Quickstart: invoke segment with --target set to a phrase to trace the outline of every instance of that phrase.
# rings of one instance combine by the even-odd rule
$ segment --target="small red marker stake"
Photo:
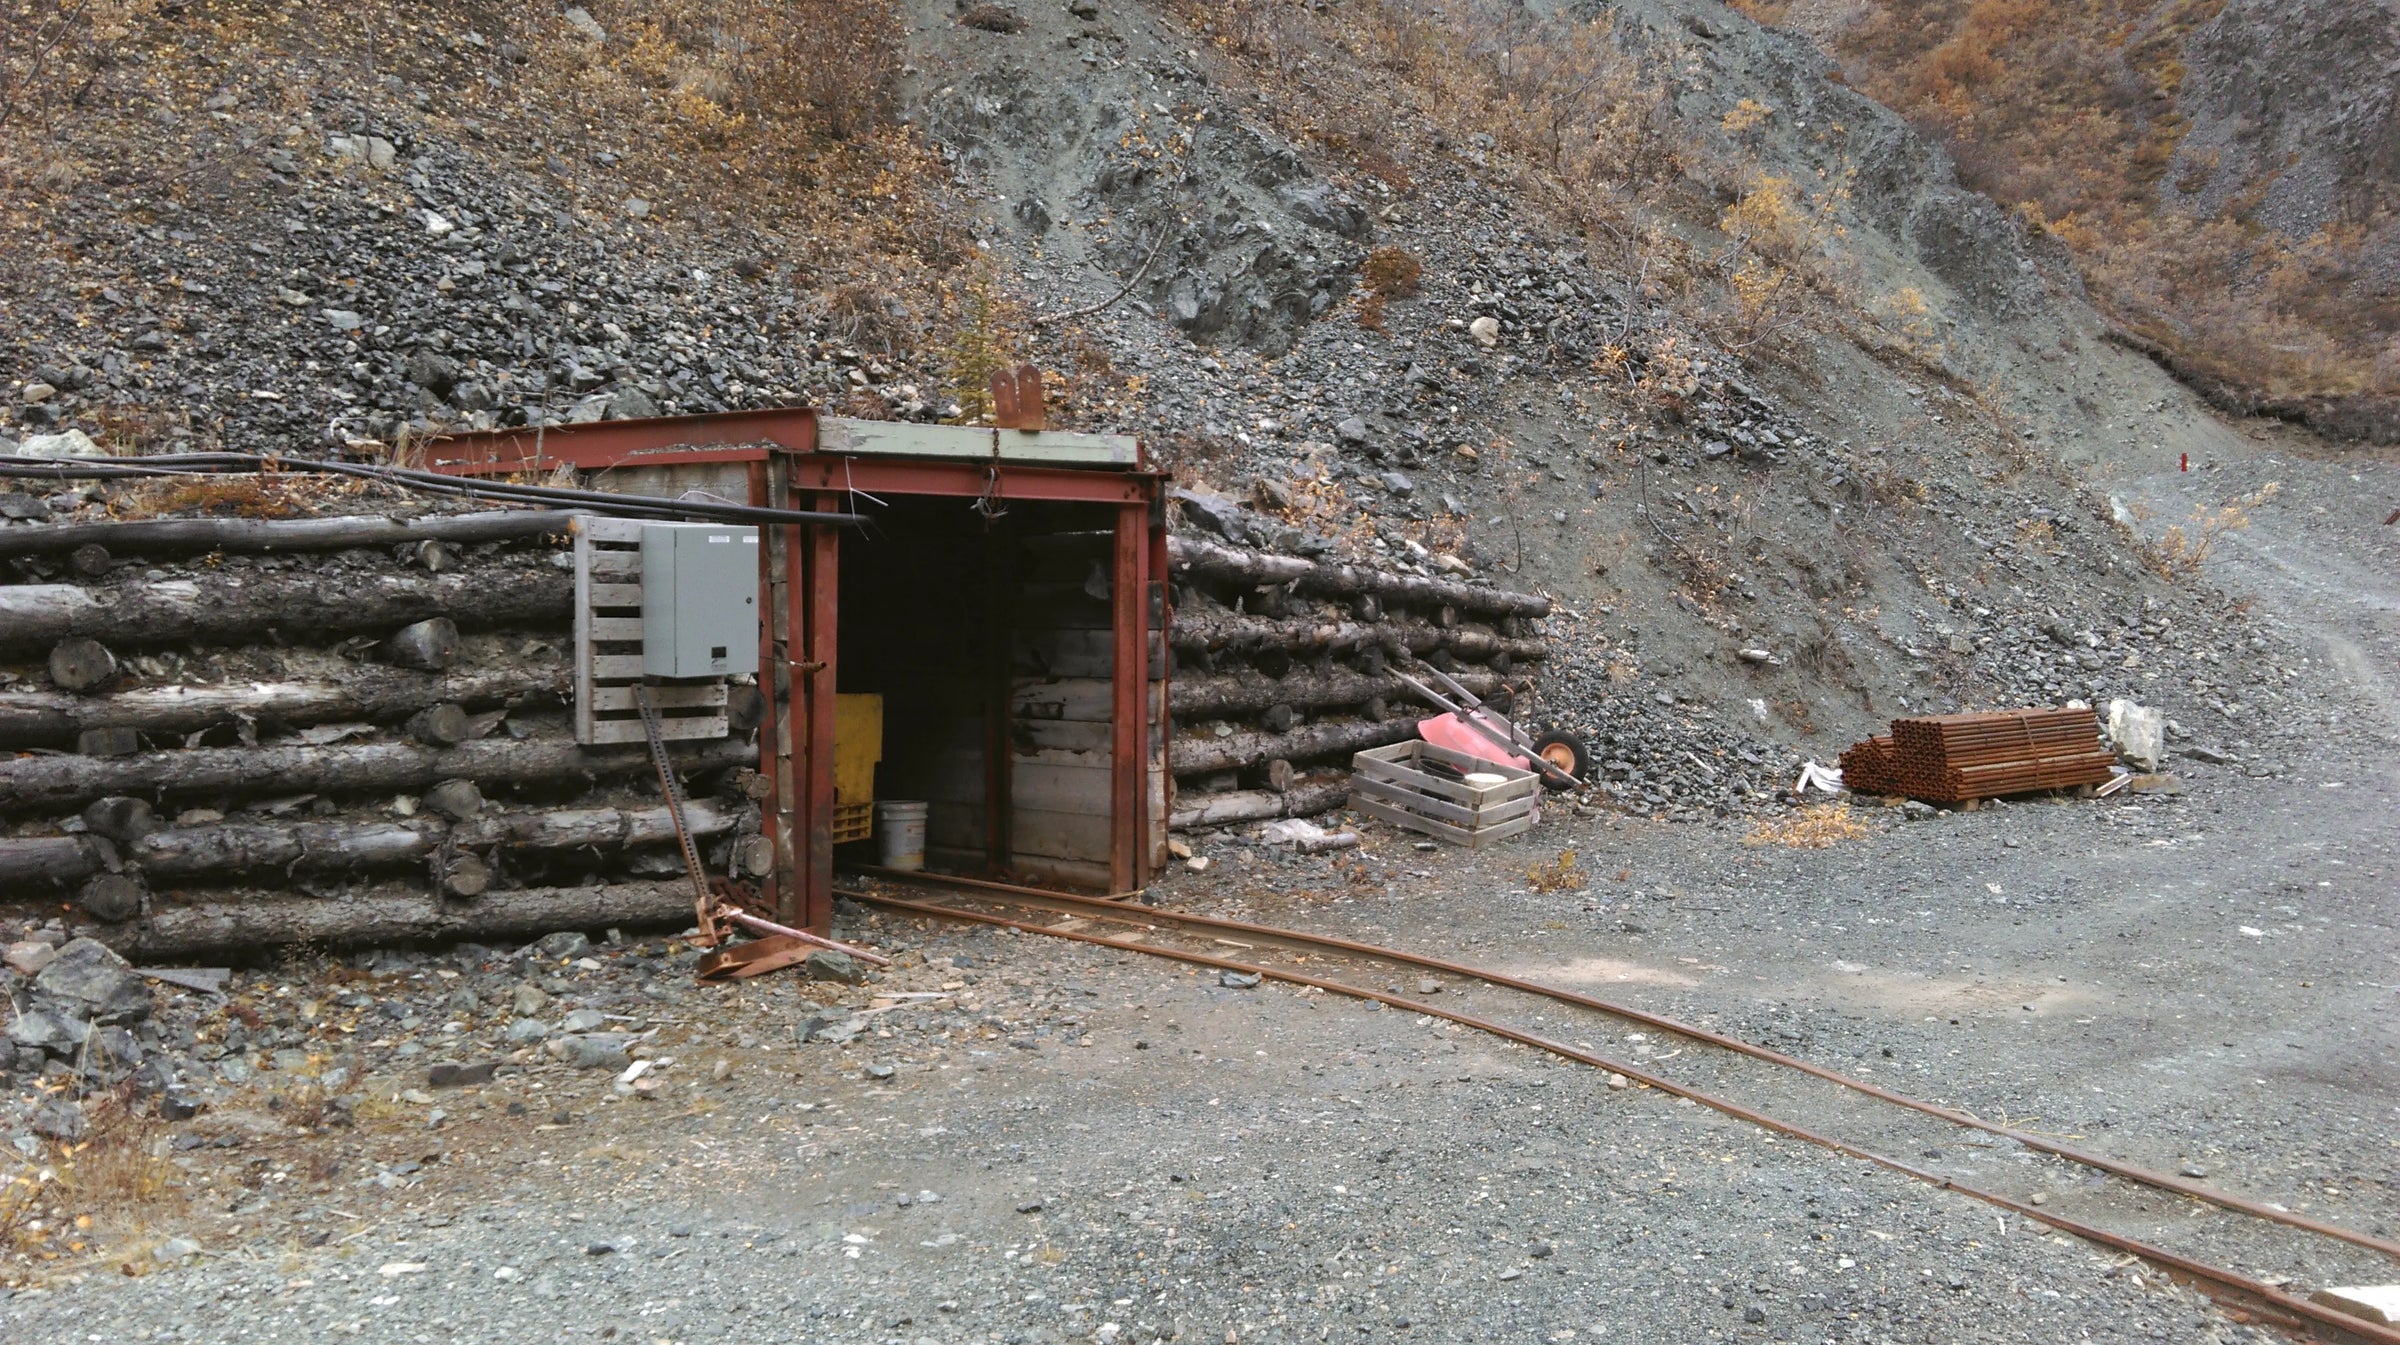
[[[2189,468],[2188,452],[2179,455],[2180,462],[2179,471],[2184,472],[2188,472]]]

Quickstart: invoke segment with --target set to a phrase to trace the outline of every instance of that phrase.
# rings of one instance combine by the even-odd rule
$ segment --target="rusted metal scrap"
[[[816,949],[835,951],[876,967],[890,967],[890,959],[862,948],[773,922],[749,913],[736,902],[757,900],[758,892],[750,884],[720,878],[713,883],[713,916],[721,924],[737,926],[759,937],[738,945],[725,944],[722,929],[711,931],[718,935],[717,948],[696,965],[696,978],[706,983],[746,979],[801,963]]]
[[[2089,708],[2034,708],[2021,710],[1896,719],[1890,735],[1871,737],[1847,749],[1840,758],[1845,782],[1854,792],[1902,795],[1940,804],[1959,804],[1987,798],[2105,784],[2113,777],[2116,758],[2101,742],[2097,717]]]

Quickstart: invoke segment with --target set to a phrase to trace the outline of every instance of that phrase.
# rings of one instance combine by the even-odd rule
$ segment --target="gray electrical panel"
[[[693,523],[648,523],[641,526],[643,672],[649,677],[706,678],[758,672],[760,535],[756,527]]]

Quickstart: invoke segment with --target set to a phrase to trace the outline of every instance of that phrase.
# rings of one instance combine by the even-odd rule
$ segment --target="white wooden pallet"
[[[647,741],[634,690],[643,680],[640,520],[578,514],[573,525],[575,573],[574,641],[576,742],[587,745],[639,743]],[[721,738],[729,735],[727,681],[721,679],[650,686],[650,698],[659,715],[662,737],[670,741]]]
[[[1402,827],[1475,848],[1530,830],[1539,820],[1540,779],[1533,772],[1456,752],[1418,739],[1359,752],[1354,757],[1349,807]],[[1434,775],[1419,765],[1430,758],[1467,773],[1489,773],[1507,777],[1502,784],[1472,785]]]

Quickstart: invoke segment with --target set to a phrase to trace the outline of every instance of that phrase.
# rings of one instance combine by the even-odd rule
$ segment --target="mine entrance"
[[[882,507],[862,505],[874,524],[841,538],[836,755],[838,836],[855,837],[867,811],[841,785],[860,780],[861,745],[843,734],[881,723],[872,782],[885,818],[924,803],[924,862],[938,871],[1051,881],[1104,890],[1111,886],[1114,733],[1111,510],[1096,504],[1036,501],[1013,504],[989,517],[972,499],[890,496]],[[900,835],[845,841],[843,862],[879,859]]]

